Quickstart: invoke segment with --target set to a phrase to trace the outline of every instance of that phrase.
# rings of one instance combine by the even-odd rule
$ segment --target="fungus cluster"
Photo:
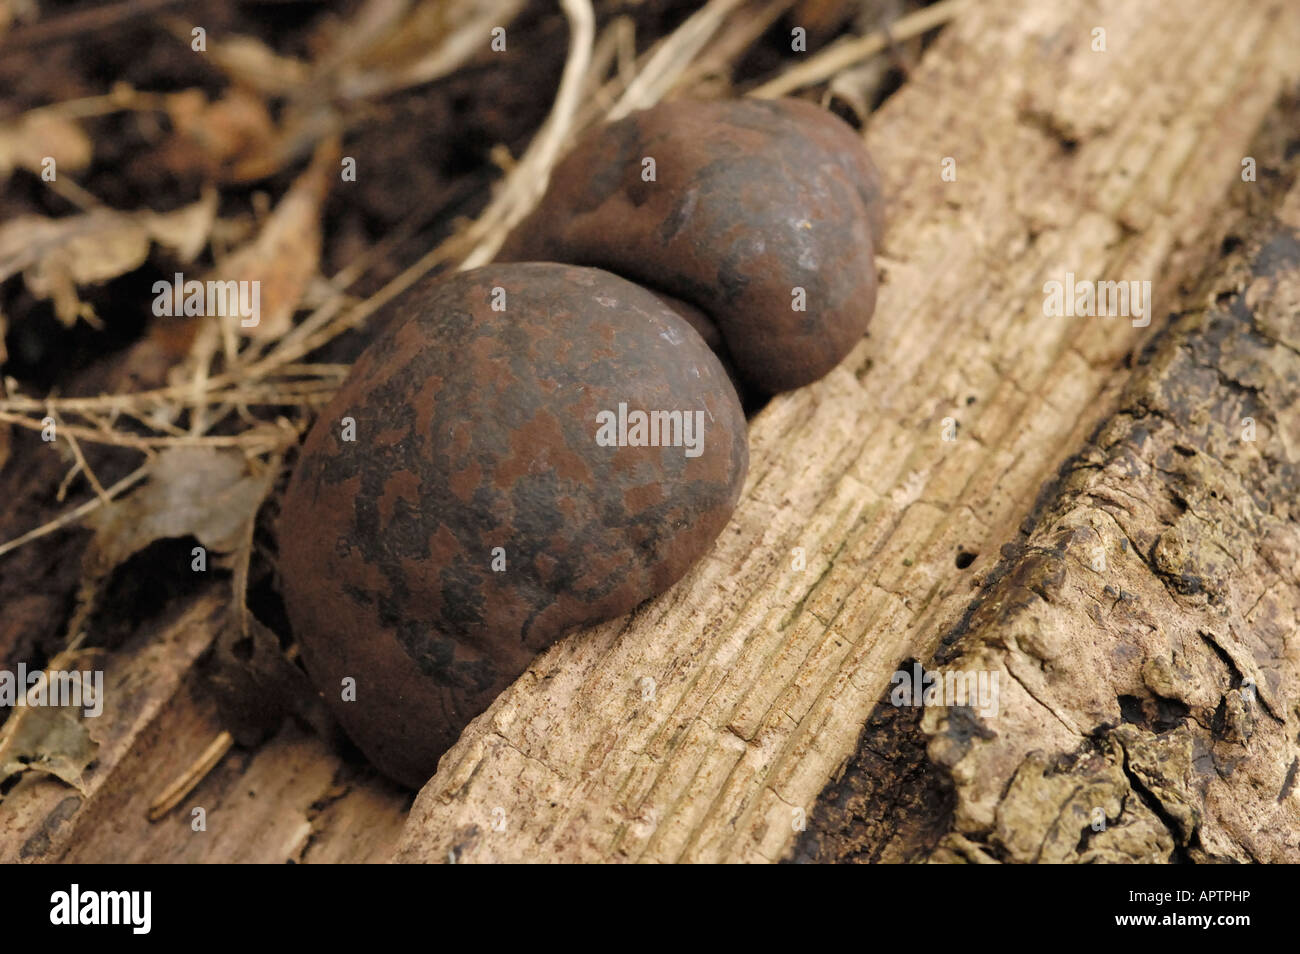
[[[769,393],[808,384],[838,364],[864,332],[875,302],[874,242],[883,224],[878,176],[854,132],[837,118],[801,101],[665,104],[604,127],[582,140],[559,166],[539,207],[508,241],[501,263],[418,284],[393,301],[377,335],[307,436],[283,502],[279,537],[284,600],[308,670],[354,741],[382,771],[409,786],[423,785],[463,729],[548,646],[574,628],[617,617],[668,588],[714,543],[737,503],[748,465],[745,419],[735,384]]]

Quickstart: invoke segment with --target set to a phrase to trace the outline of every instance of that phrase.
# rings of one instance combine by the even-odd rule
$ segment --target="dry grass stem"
[[[882,30],[834,45],[784,73],[750,91],[748,95],[763,98],[776,98],[830,79],[839,72],[851,67],[899,42],[919,36],[953,19],[968,4],[970,0],[940,0],[940,2],[900,18],[887,30]]]

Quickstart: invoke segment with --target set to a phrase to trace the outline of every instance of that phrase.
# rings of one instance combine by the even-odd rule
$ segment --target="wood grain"
[[[784,855],[817,793],[842,763],[900,659],[930,656],[1044,482],[1114,399],[1107,376],[1145,333],[1121,318],[1045,318],[1041,286],[1068,270],[1083,278],[1152,280],[1158,317],[1183,270],[1217,241],[1216,213],[1253,133],[1283,85],[1296,79],[1297,10],[1268,2],[1042,4],[1004,0],[973,7],[945,31],[906,85],[873,120],[866,139],[885,174],[892,225],[881,256],[882,293],[871,335],[838,370],[817,385],[777,399],[751,424],[752,470],[742,504],[713,554],[673,591],[626,619],[569,638],[549,652],[466,731],[414,805],[395,858],[401,861],[771,861]],[[957,158],[958,181],[940,181],[940,161]],[[1104,26],[1108,51],[1092,52],[1091,34]],[[946,416],[959,422],[957,441],[941,439]],[[965,571],[954,566],[961,549],[979,555]],[[806,552],[806,568],[794,570],[794,548]]]
[[[1232,230],[1229,254],[1186,294],[1187,308],[1143,356],[1127,382],[1117,410],[1068,461],[1043,495],[970,610],[927,666],[939,679],[981,673],[995,689],[992,706],[897,708],[882,699],[842,775],[825,788],[793,855],[798,862],[886,861],[1045,862],[1247,861],[1294,862],[1300,857],[1300,800],[1296,788],[1300,657],[1295,638],[1300,617],[1300,511],[1300,159],[1293,146],[1300,99],[1288,98],[1251,151],[1266,173],[1236,189],[1244,214]]]
[[[199,665],[220,624],[226,588],[213,586],[105,658],[104,714],[85,722],[100,750],[85,775],[85,797],[50,777],[29,772],[0,802],[0,862],[194,862],[383,861],[391,854],[410,796],[354,762],[346,762],[322,739],[290,722],[256,750],[233,750],[174,810],[155,823],[147,819],[150,804],[204,749],[222,727],[213,698]],[[203,809],[203,828],[195,828],[195,809]]]

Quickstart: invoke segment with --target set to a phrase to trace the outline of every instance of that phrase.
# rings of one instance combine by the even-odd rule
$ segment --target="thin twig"
[[[241,447],[247,449],[263,448],[267,450],[281,446],[286,440],[283,432],[268,425],[257,431],[249,431],[234,435],[190,435],[178,437],[166,436],[140,436],[116,432],[107,434],[87,428],[65,425],[62,429],[64,433],[77,436],[94,443],[135,448],[141,450],[157,450],[174,446]],[[12,423],[25,428],[38,431],[42,429],[41,423],[18,414],[0,411],[0,421]]]
[[[463,270],[476,267],[491,260],[509,232],[536,204],[545,190],[551,172],[571,129],[591,57],[595,31],[595,15],[589,0],[561,0],[561,6],[569,23],[570,39],[568,54],[552,110],[504,186],[469,231],[475,238],[475,246],[460,266]]]
[[[157,822],[165,816],[200,784],[203,779],[210,773],[233,746],[234,741],[229,732],[222,730],[209,744],[202,754],[176,778],[167,787],[151,804],[147,814],[149,822]]]
[[[55,498],[56,502],[61,503],[66,499],[67,492],[71,484],[80,473],[81,469],[80,464],[74,462],[73,466],[68,469],[60,483],[56,491]]]
[[[711,74],[719,71],[748,50],[793,4],[795,0],[771,0],[768,4],[753,15],[745,18],[725,32],[710,46],[708,57],[701,57],[686,68],[672,85],[670,92],[679,88],[689,89]]]
[[[693,14],[659,46],[607,116],[612,121],[655,104],[668,92],[733,11],[747,0],[710,0],[710,2]]]
[[[32,540],[44,536],[79,520],[86,515],[104,505],[104,499],[96,496],[56,518],[12,540],[0,545],[0,557]],[[107,489],[105,496],[110,500],[116,498],[148,474],[150,467],[145,464]]]
[[[176,5],[180,0],[125,0],[118,3],[92,7],[15,30],[6,37],[0,38],[0,50],[8,47],[25,48],[90,32],[101,32],[125,20],[149,14],[169,6]]]
[[[48,186],[51,190],[84,213],[104,208],[103,204],[98,198],[75,182],[70,176],[65,175],[56,178],[49,182]]]
[[[880,30],[833,46],[771,80],[750,91],[748,95],[760,98],[777,98],[799,89],[819,83],[896,43],[919,36],[951,20],[965,8],[971,0],[939,0],[941,1],[898,19],[888,30]]]
[[[94,491],[104,504],[110,502],[105,490],[86,460],[81,450],[80,445],[74,433],[74,428],[68,427],[53,413],[56,428],[62,431],[68,443],[77,466],[86,476]]]

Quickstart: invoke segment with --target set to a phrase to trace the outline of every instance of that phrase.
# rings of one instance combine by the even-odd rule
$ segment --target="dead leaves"
[[[191,89],[169,95],[166,99],[165,110],[173,129],[172,137],[158,151],[163,165],[174,172],[184,174],[198,167],[209,179],[246,181],[257,176],[241,174],[241,165],[252,165],[265,174],[266,164],[262,157],[272,150],[277,131],[265,101],[240,89],[212,102],[201,90]]]
[[[278,339],[289,329],[292,317],[318,268],[322,244],[321,207],[337,165],[339,149],[336,142],[330,141],[319,147],[310,166],[297,180],[264,224],[257,237],[225,259],[212,277],[224,281],[231,280],[257,282],[260,289],[260,318],[257,324],[244,328],[237,315],[227,316],[240,333],[264,339]]]
[[[217,193],[210,189],[200,201],[169,213],[129,212],[101,209],[60,219],[23,215],[0,226],[0,282],[21,272],[28,288],[36,297],[52,301],[58,320],[69,326],[81,317],[93,322],[94,315],[78,296],[77,287],[101,283],[128,273],[144,265],[154,244],[169,250],[178,264],[190,263],[206,248],[216,221]],[[261,311],[259,323],[239,332],[261,338],[277,338],[288,330],[293,315],[318,268],[321,250],[321,211],[339,153],[336,141],[321,145],[308,169],[301,175],[264,223],[256,238],[229,255],[208,278],[259,282]]]
[[[115,569],[156,541],[194,537],[203,548],[201,568],[192,562],[177,572],[203,572],[221,565],[224,557],[242,549],[245,560],[255,518],[275,479],[279,463],[255,470],[243,452],[234,449],[179,445],[160,451],[147,466],[146,481],[131,494],[89,512],[82,522],[95,533],[82,558],[82,579],[67,630],[69,643],[80,639],[97,605],[102,588]]]
[[[273,120],[266,100],[247,89],[235,86],[219,99],[211,100],[200,90],[189,90],[167,95],[164,108],[173,128],[172,136],[158,149],[157,159],[172,172],[183,176],[198,170],[205,180],[223,183],[248,183],[274,175],[309,154],[322,135],[333,130],[336,124],[329,114],[312,115],[309,121],[292,114],[279,125]]]
[[[169,213],[123,212],[100,208],[80,215],[54,219],[38,216],[20,216],[0,226],[0,282],[20,272],[29,290],[37,297],[52,300],[58,320],[70,326],[81,316],[93,321],[94,317],[78,297],[77,287],[100,283],[135,270],[146,261],[153,243],[169,249],[182,264],[191,261],[205,248],[215,219],[217,195],[211,191],[198,202]]]
[[[171,125],[150,161],[180,177],[198,172],[201,181],[214,184],[253,182],[278,173],[314,151],[314,161],[282,199],[256,239],[217,264],[211,279],[260,281],[262,315],[258,325],[235,332],[265,341],[282,337],[319,265],[321,250],[321,207],[331,179],[338,174],[336,137],[352,123],[342,103],[352,103],[445,76],[484,50],[491,29],[510,22],[523,6],[522,0],[367,0],[350,19],[326,19],[309,45],[315,54],[306,60],[277,52],[253,36],[211,36],[210,59],[231,81],[224,93],[213,99],[197,87],[175,93],[117,97],[107,107],[164,114]],[[96,209],[60,220],[26,215],[0,225],[0,283],[20,272],[33,295],[53,302],[57,318],[66,325],[96,318],[77,293],[78,287],[108,281],[143,265],[154,243],[173,250],[180,265],[191,262],[206,249],[216,223],[216,195],[210,193],[199,203],[174,213],[126,212]],[[0,185],[17,167],[40,173],[52,157],[60,171],[78,172],[90,165],[92,141],[80,125],[55,106],[31,111],[0,125]],[[189,23],[167,20],[176,36],[189,43]]]
[[[147,482],[129,496],[93,512],[84,522],[96,533],[86,555],[85,573],[92,579],[102,579],[119,565],[157,540],[193,536],[208,550],[218,554],[231,553],[239,546],[268,491],[274,473],[252,473],[245,455],[241,451],[204,447],[179,446],[161,451],[152,464]]]
[[[100,583],[118,566],[156,540],[192,536],[214,556],[206,566],[227,565],[234,569],[231,600],[213,649],[210,684],[215,693],[222,718],[234,738],[242,744],[254,744],[277,727],[286,714],[297,713],[323,730],[331,723],[304,672],[290,662],[281,649],[278,638],[249,612],[244,603],[253,527],[259,508],[270,490],[278,468],[273,465],[255,474],[241,452],[204,448],[181,447],[162,452],[153,465],[149,481],[129,497],[96,511],[85,523],[96,530],[82,569],[92,589],[76,618],[86,619]]]
[[[37,771],[56,777],[85,794],[82,774],[95,755],[98,745],[91,738],[77,711],[58,707],[44,706],[18,708],[0,730],[0,782],[27,771]]]
[[[40,703],[15,707],[8,719],[0,729],[0,783],[18,774],[33,771],[56,777],[85,795],[83,773],[95,757],[99,745],[91,737],[85,721],[85,706],[63,706],[52,704],[53,699],[43,699]],[[66,651],[53,658],[45,671],[47,683],[51,672],[65,673],[78,680],[82,677],[74,668],[79,658],[87,654],[83,651]],[[29,687],[21,686],[17,691],[26,694]]]
[[[46,172],[48,159],[54,161],[53,171],[82,171],[89,165],[92,157],[92,144],[90,139],[77,123],[46,110],[33,110],[7,122],[0,122],[0,185],[19,167],[38,175]]]
[[[218,67],[222,69],[240,85],[256,91],[266,97],[283,96],[301,87],[311,79],[311,70],[309,65],[295,58],[277,53],[253,36],[230,35],[213,41],[210,45],[210,54]],[[188,40],[188,29],[184,34]]]
[[[341,39],[341,50],[346,50],[346,62],[338,68],[340,95],[351,98],[374,97],[446,76],[485,50],[485,37],[490,37],[492,30],[511,22],[524,6],[523,0],[431,0],[408,7],[392,0],[371,0],[353,22],[370,27],[367,44],[350,46],[346,38]],[[373,29],[381,21],[387,29]]]

